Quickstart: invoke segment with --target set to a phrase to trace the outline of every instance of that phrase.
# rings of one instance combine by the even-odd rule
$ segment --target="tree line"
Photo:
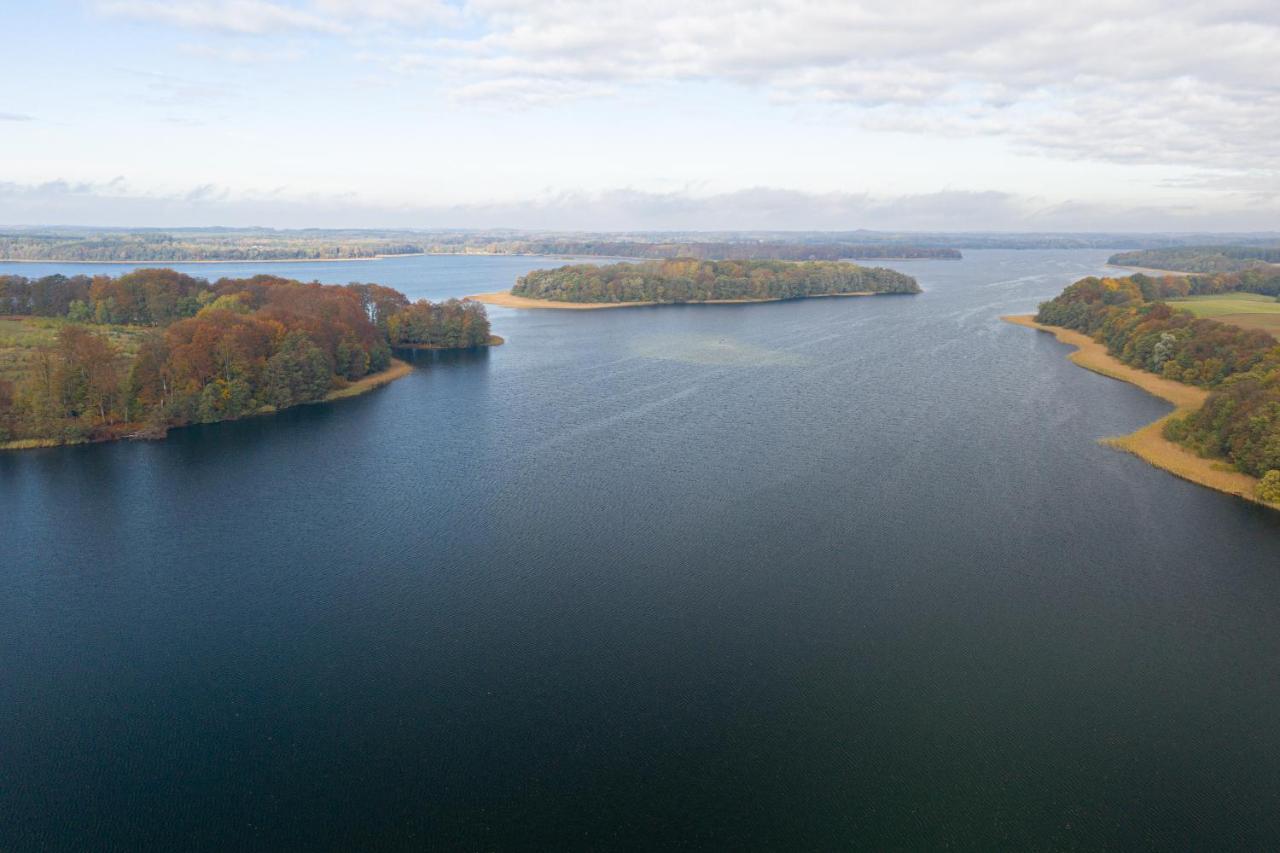
[[[511,251],[533,254],[618,257],[648,259],[692,258],[702,260],[768,260],[961,259],[962,255],[959,249],[908,245],[761,241],[703,242],[586,241],[552,240],[548,241],[525,241],[512,244]]]
[[[1159,300],[1180,294],[1192,286],[1186,279],[1171,277],[1159,279],[1138,275],[1127,278],[1086,278],[1071,285],[1055,299],[1040,305],[1037,322],[1078,330],[1105,344],[1113,355],[1128,364],[1169,378],[1211,389],[1205,406],[1183,418],[1170,419],[1165,428],[1165,436],[1207,456],[1226,458],[1239,470],[1275,484],[1280,475],[1270,473],[1280,470],[1280,346],[1269,334],[1194,316]]]
[[[1194,273],[1210,273],[1233,272],[1280,263],[1280,246],[1195,246],[1189,247],[1169,247],[1119,253],[1111,256],[1108,262],[1116,265],[1142,267]]]
[[[381,255],[410,254],[424,251],[423,244],[395,239],[318,237],[306,234],[272,235],[232,235],[216,234],[177,235],[161,232],[116,232],[97,234],[73,234],[24,231],[0,235],[0,259],[28,261],[172,263],[199,261],[256,261],[371,258]]]
[[[238,418],[271,407],[277,409],[324,398],[330,391],[390,366],[393,347],[466,348],[491,342],[488,319],[482,304],[452,300],[437,305],[424,300],[412,303],[400,292],[376,284],[320,285],[266,275],[209,282],[167,269],[138,270],[119,277],[49,277],[33,281],[12,276],[0,278],[0,313],[66,318],[53,345],[35,349],[18,383],[0,378],[0,441],[32,439],[65,441],[114,437],[132,433],[161,433],[170,426]],[[106,334],[77,320],[149,327],[134,353],[123,352]]]
[[[550,235],[505,231],[493,232],[331,231],[323,230],[277,231],[269,229],[177,229],[172,231],[97,229],[23,229],[0,233],[0,259],[34,261],[173,263],[193,261],[236,261],[350,259],[414,253],[468,253],[573,255],[665,259],[669,258],[819,260],[891,258],[961,258],[958,248],[916,244],[904,239],[859,240],[837,235],[766,236],[746,234],[711,240],[685,234]]]
[[[579,264],[532,272],[518,279],[512,294],[537,299],[592,303],[656,302],[671,303],[745,299],[784,299],[857,292],[886,293],[920,293],[920,288],[912,277],[889,269],[864,267],[841,261],[708,261],[685,259],[606,265]]]

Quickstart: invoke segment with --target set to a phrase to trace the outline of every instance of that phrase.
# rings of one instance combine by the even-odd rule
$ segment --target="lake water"
[[[412,376],[365,397],[243,422],[175,430],[167,440],[0,454],[0,849],[758,848],[1276,848],[1280,831],[1280,515],[1184,482],[1096,443],[1160,417],[1165,403],[1071,365],[1052,337],[998,322],[1102,267],[1106,252],[970,251],[964,261],[887,263],[919,277],[922,296],[575,312],[490,310],[505,345],[489,352],[424,359]],[[263,271],[333,282],[378,281],[431,298],[507,288],[516,275],[554,258],[424,257],[340,264],[200,265],[205,276]],[[38,276],[50,267],[22,264],[0,269]]]

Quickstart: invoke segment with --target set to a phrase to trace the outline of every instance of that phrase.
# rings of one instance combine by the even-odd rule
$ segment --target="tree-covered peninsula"
[[[1245,272],[1227,275],[1154,278],[1140,274],[1127,278],[1086,278],[1068,287],[1060,296],[1041,305],[1035,320],[1044,325],[1079,331],[1101,343],[1118,361],[1167,379],[1205,389],[1204,405],[1164,422],[1163,436],[1202,456],[1225,461],[1242,473],[1259,478],[1257,497],[1280,505],[1280,343],[1269,334],[1197,317],[1189,311],[1173,308],[1163,299],[1252,288],[1271,289],[1271,284]]]
[[[510,293],[517,297],[546,301],[595,304],[716,302],[723,301],[763,301],[852,294],[912,294],[922,292],[913,277],[888,269],[864,267],[841,261],[704,261],[689,259],[669,260],[607,265],[575,264],[554,269],[533,271],[520,278]]]
[[[1203,274],[1228,273],[1280,264],[1280,246],[1190,246],[1166,247],[1117,253],[1109,258],[1108,263],[1114,265]]]
[[[495,344],[483,304],[453,300],[444,303],[412,302],[399,292],[376,284],[320,285],[264,275],[210,282],[165,269],[144,269],[118,277],[0,276],[0,447],[22,447],[162,434],[170,427],[231,419],[358,392],[402,375],[408,368],[392,358],[393,349],[457,349]]]

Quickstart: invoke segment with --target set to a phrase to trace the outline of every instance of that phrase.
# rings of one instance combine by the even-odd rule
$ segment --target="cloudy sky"
[[[452,0],[5,0],[6,72],[0,80],[0,224],[377,226],[626,229],[856,228],[930,230],[1274,230],[1280,228],[1280,8],[1276,0],[1070,0],[975,0],[761,0]]]

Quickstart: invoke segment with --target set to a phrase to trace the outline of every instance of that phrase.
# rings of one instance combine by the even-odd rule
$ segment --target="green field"
[[[29,370],[31,353],[40,348],[55,345],[57,338],[57,331],[68,322],[59,318],[0,316],[0,378],[17,383],[23,379]],[[89,328],[98,333],[106,333],[124,357],[131,357],[137,352],[141,337],[149,330],[143,327],[90,325]]]
[[[1183,299],[1169,300],[1169,304],[1188,310],[1200,317],[1209,318],[1241,327],[1266,331],[1276,337],[1280,337],[1280,302],[1273,297],[1249,293],[1230,293],[1217,295],[1189,297]]]

